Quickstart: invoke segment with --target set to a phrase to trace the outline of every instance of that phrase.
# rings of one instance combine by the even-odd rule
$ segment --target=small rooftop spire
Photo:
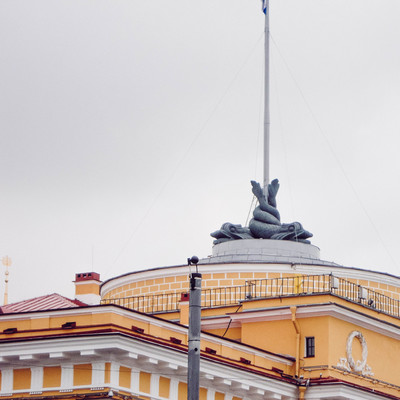
[[[4,301],[4,305],[7,305],[8,303],[8,283],[9,279],[8,278],[9,274],[8,267],[12,265],[12,261],[10,257],[6,255],[2,259],[2,264],[6,267],[5,276],[5,284]]]

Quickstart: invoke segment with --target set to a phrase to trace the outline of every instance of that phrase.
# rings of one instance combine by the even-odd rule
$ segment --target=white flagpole
[[[264,81],[265,85],[264,90],[264,179],[263,184],[264,194],[268,197],[269,171],[269,163],[270,147],[270,119],[269,96],[269,89],[270,85],[269,80],[269,36],[270,32],[269,23],[269,15],[270,11],[269,4],[269,0],[263,0],[263,10],[265,10],[265,76]]]

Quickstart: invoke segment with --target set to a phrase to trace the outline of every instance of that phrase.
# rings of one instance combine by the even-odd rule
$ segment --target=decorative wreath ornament
[[[357,331],[354,331],[349,334],[347,341],[346,350],[348,364],[351,369],[356,372],[362,373],[366,366],[368,353],[367,345],[366,341],[361,332]],[[358,339],[362,347],[362,361],[358,360],[355,362],[352,356],[352,345],[354,337]]]

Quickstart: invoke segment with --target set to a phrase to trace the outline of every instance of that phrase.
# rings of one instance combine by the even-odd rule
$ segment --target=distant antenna
[[[264,84],[264,150],[263,154],[264,162],[263,170],[264,174],[263,181],[263,188],[264,194],[268,199],[268,186],[270,178],[270,108],[270,81],[269,58],[270,52],[269,47],[270,35],[269,12],[270,14],[269,4],[269,0],[262,0],[262,9],[265,15],[265,68],[264,75],[265,73]]]
[[[10,267],[12,265],[12,261],[10,257],[8,256],[4,256],[2,259],[2,264],[6,267],[5,276],[5,284],[4,301],[4,305],[7,305],[8,303],[8,283],[9,279],[8,278],[9,274],[8,267]]]

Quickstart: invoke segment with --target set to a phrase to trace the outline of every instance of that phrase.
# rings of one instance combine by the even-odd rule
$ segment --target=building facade
[[[400,399],[400,278],[377,272],[345,267],[320,260],[318,248],[307,244],[266,240],[239,240],[214,245],[213,255],[200,261],[198,268],[203,277],[200,394],[201,400],[322,399]],[[181,265],[129,273],[103,282],[95,272],[76,274],[76,300],[70,300],[52,295],[3,307],[0,317],[0,397],[24,399],[187,399],[188,289],[189,266]]]

